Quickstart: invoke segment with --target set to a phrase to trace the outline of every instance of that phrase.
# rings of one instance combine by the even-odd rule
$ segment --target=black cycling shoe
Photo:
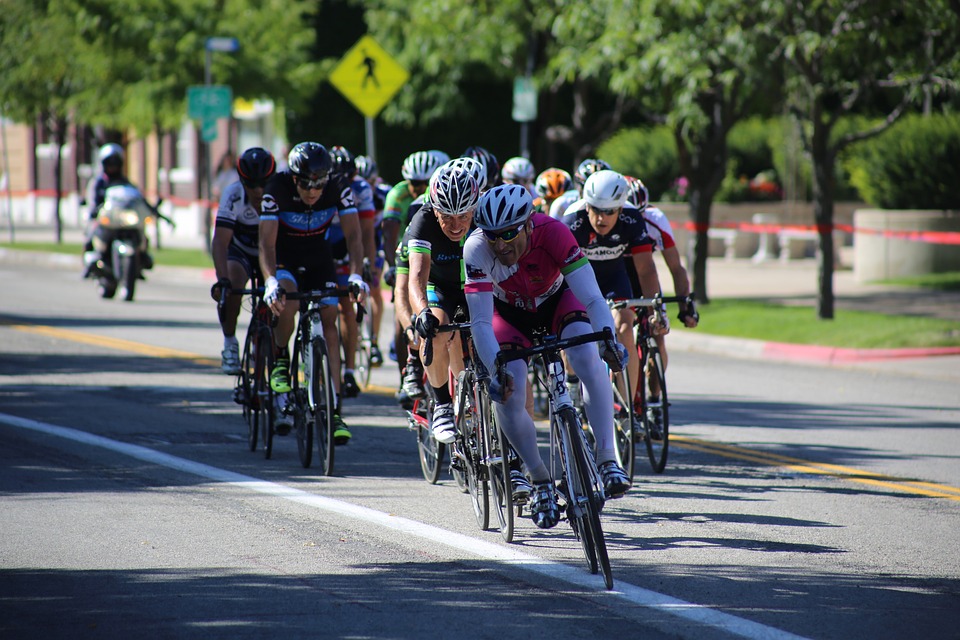
[[[556,492],[553,481],[548,481],[535,484],[529,505],[531,514],[535,524],[538,528],[545,529],[555,527],[558,523],[560,519],[560,513],[557,501]]]
[[[608,498],[618,498],[623,496],[630,488],[630,479],[618,463],[614,459],[603,463],[598,467],[603,481],[605,492]]]
[[[356,398],[360,393],[360,389],[353,374],[351,373],[344,373],[341,389],[341,395],[346,398]]]

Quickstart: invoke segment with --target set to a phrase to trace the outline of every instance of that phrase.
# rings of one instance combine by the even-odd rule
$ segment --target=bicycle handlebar
[[[300,300],[302,309],[302,302],[319,302],[325,298],[338,297],[347,297],[355,293],[351,289],[329,288],[300,292],[298,291],[281,293],[281,295],[291,300]],[[361,323],[366,312],[365,308],[360,302],[356,302],[356,306],[357,324]]]
[[[572,347],[594,342],[606,342],[609,348],[615,349],[615,337],[610,327],[605,327],[600,331],[564,339],[560,339],[555,336],[547,336],[541,339],[540,343],[528,348],[512,350],[498,353],[496,360],[496,373],[498,383],[502,386],[505,382],[504,365],[512,361],[528,358],[546,353],[554,353]]]

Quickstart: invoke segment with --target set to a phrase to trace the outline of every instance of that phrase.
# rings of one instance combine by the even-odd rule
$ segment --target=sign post
[[[375,160],[375,146],[373,120],[390,101],[409,78],[409,73],[384,50],[371,35],[365,35],[345,54],[330,75],[329,82],[365,116],[366,154]]]

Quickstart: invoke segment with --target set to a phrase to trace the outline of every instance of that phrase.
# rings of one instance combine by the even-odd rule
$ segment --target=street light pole
[[[205,42],[204,86],[209,87],[212,83],[212,51],[229,52],[236,52],[240,47],[239,42],[236,38],[228,37],[208,37]],[[208,207],[212,199],[213,169],[211,158],[211,142],[204,140],[203,151],[203,157],[205,189],[203,191]],[[204,221],[208,248],[210,246],[212,222],[209,209]]]

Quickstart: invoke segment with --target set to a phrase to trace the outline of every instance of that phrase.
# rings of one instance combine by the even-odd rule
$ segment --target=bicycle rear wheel
[[[264,330],[259,333],[257,341],[257,368],[259,372],[256,377],[256,392],[261,432],[261,437],[265,458],[270,459],[272,455],[272,449],[274,430],[274,423],[275,395],[270,385],[270,375],[274,365],[273,340],[272,333],[268,330]]]
[[[630,391],[630,380],[628,371],[625,366],[622,371],[611,375],[614,406],[614,433],[616,441],[616,446],[621,465],[632,482],[635,472],[635,451],[633,437],[633,403]]]
[[[602,497],[595,489],[598,479],[595,468],[591,474],[592,459],[587,452],[584,438],[573,408],[563,408],[558,413],[559,426],[568,435],[569,449],[565,467],[568,471],[567,476],[567,515],[570,523],[580,541],[591,572],[595,574],[602,571],[606,588],[612,590],[613,584],[612,571],[599,516],[603,503]]]
[[[646,384],[643,390],[645,402],[642,418],[644,422],[644,440],[652,469],[656,473],[662,473],[666,465],[669,447],[669,407],[665,375],[661,353],[656,345],[652,345],[645,348],[647,356],[645,360]],[[648,393],[649,385],[652,379],[658,380],[660,392],[659,402],[651,402]]]
[[[237,379],[237,385],[235,389],[235,399],[242,405],[242,414],[247,427],[247,444],[251,452],[256,451],[259,437],[259,427],[260,414],[256,395],[257,363],[255,341],[256,330],[247,332],[241,362],[241,372]]]
[[[293,389],[290,395],[294,404],[294,425],[300,462],[304,468],[309,468],[312,462],[314,431],[314,425],[308,410],[308,395],[307,391],[311,383],[312,359],[300,342],[298,336],[293,353],[292,375]]]
[[[328,476],[333,475],[335,456],[334,429],[333,416],[336,409],[331,366],[325,343],[321,337],[314,337],[311,343],[313,349],[311,378],[307,402],[312,411],[307,414],[311,417],[315,432],[322,475]]]

